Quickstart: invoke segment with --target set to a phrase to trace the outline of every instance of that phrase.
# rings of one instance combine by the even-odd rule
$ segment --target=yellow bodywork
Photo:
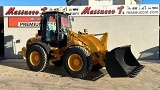
[[[38,37],[34,37],[27,40],[26,45],[26,47],[23,47],[21,52],[22,56],[26,58],[27,45],[28,46],[32,44],[40,41],[41,39],[41,37],[39,35]]]
[[[54,47],[52,47],[49,49],[53,51],[54,52],[50,54],[53,56],[54,56],[54,58],[50,58],[51,61],[55,61],[60,60],[61,55],[62,56],[66,49],[72,45],[77,45],[85,47],[91,55],[93,61],[93,65],[98,64],[96,63],[100,63],[104,68],[105,66],[104,60],[107,50],[107,45],[108,33],[105,33],[101,35],[103,36],[99,39],[93,34],[79,34],[69,30],[67,35],[68,39],[67,46],[62,48]],[[26,44],[29,45],[34,44],[32,43],[38,42],[42,39],[41,38],[39,35],[38,37],[34,37],[29,39]],[[26,53],[27,47],[23,47],[22,50],[22,54],[25,58],[26,57]],[[80,61],[75,61],[69,60],[73,63],[77,63]],[[75,54],[74,56],[76,56]]]
[[[93,65],[97,64],[98,62],[103,66],[105,66],[104,60],[107,50],[107,45],[108,33],[104,33],[100,39],[96,38],[94,34],[80,34],[70,31],[69,32],[68,36],[69,40],[68,43],[68,47],[73,44],[74,46],[74,44],[77,45],[83,46],[88,50],[92,57],[93,63]]]

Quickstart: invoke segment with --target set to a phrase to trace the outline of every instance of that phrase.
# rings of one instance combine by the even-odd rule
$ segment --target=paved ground
[[[50,65],[45,72],[35,72],[28,70],[25,60],[19,59],[7,59],[9,60],[0,61],[0,90],[160,90],[160,60],[140,60],[139,62],[144,65],[145,65],[145,68],[134,78],[110,78],[108,74],[106,72],[105,68],[104,68],[98,72],[91,72],[87,78],[83,80],[81,79],[77,79],[69,77],[65,72],[63,68],[64,67],[56,67],[52,64],[50,64]],[[97,77],[102,75],[102,77],[96,80]],[[104,72],[106,74],[103,76]]]

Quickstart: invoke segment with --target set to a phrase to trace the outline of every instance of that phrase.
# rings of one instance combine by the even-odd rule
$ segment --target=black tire
[[[55,66],[63,66],[63,60],[60,60],[52,62]]]
[[[30,70],[34,71],[38,71],[36,72],[40,71],[44,71],[49,64],[49,62],[47,58],[47,54],[45,50],[39,45],[33,45],[29,47],[27,51],[26,57],[26,61],[28,66]],[[30,59],[30,56],[33,51],[34,53],[34,51],[38,52],[40,56],[40,60],[39,64],[35,66],[36,65],[33,65]]]
[[[86,49],[82,47],[78,46],[72,46],[68,48],[64,54],[63,61],[64,68],[68,74],[74,78],[82,78],[86,76],[88,72],[90,72],[92,68],[92,61],[90,55]],[[70,68],[68,63],[69,59],[70,56],[74,54],[79,55],[81,58],[83,63],[81,69],[77,71],[75,71]]]
[[[98,63],[94,65],[93,64],[92,71],[97,71],[103,68],[103,66]]]

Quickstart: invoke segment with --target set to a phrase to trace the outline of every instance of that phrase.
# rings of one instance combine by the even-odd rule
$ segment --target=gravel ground
[[[145,67],[135,78],[111,78],[107,73],[104,67],[103,69],[102,69],[98,72],[92,72],[84,79],[79,79],[73,78],[68,76],[64,70],[63,67],[56,67],[52,64],[50,62],[50,64],[46,71],[42,72],[35,72],[28,70],[25,60],[19,59],[8,59],[6,60],[0,61],[0,90],[160,90],[160,60],[140,60],[138,61],[142,64],[146,66]],[[102,76],[99,78],[97,77]]]

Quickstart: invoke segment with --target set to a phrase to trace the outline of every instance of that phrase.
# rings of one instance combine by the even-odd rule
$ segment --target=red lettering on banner
[[[44,12],[49,8],[45,7],[40,9],[42,10],[40,11]]]
[[[4,14],[7,15],[38,15],[39,13],[39,11],[37,10],[15,10],[15,7],[10,7],[9,10]]]
[[[100,9],[91,9],[91,7],[85,7],[85,9],[80,13],[83,14],[115,14],[116,10],[115,8],[115,10],[113,9],[108,10],[102,9],[104,10]],[[124,8],[124,6],[121,6],[117,8],[118,12],[118,14],[122,14],[124,12],[122,12]]]
[[[118,7],[119,11],[118,14],[124,13],[123,14],[125,13],[121,11],[124,9],[124,6],[119,6],[121,7]]]
[[[83,14],[87,14],[85,13],[89,14],[89,12],[91,8],[92,7],[87,7],[80,13]],[[93,13],[96,14],[96,12]]]
[[[100,9],[96,10],[98,9],[92,10],[91,11],[91,7],[87,7],[80,13],[83,14],[114,14],[115,12],[115,10],[102,10]]]

